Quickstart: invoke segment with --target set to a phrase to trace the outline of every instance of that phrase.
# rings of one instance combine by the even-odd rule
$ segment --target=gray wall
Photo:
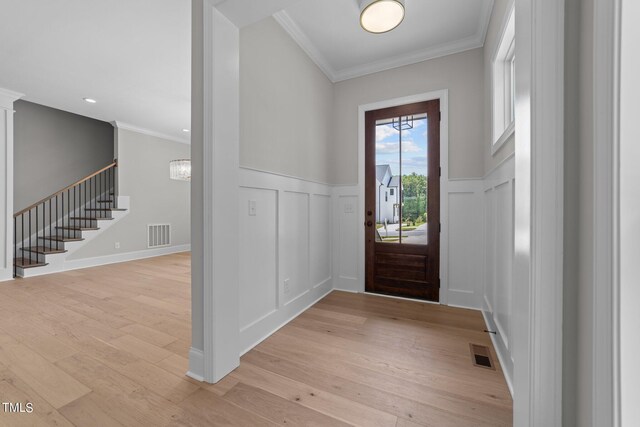
[[[240,33],[240,103],[241,107],[240,146],[240,166],[288,175],[315,181],[330,183],[329,166],[332,134],[333,85],[322,72],[272,17],[242,29]]]
[[[334,133],[331,155],[331,184],[356,184],[358,177],[358,106],[363,104],[444,89],[449,89],[449,177],[454,178],[483,178],[485,171],[483,160],[484,152],[484,80],[483,49],[475,49],[469,51],[398,68],[337,83],[334,88],[335,92],[335,100],[333,121]]]
[[[166,140],[126,130],[118,129],[118,144],[119,162],[118,166],[119,196],[130,196],[130,212],[114,226],[108,229],[74,253],[69,259],[77,259],[88,258],[139,251],[147,249],[147,224],[172,224],[172,246],[190,244],[190,183],[169,179],[169,160],[191,158],[189,145]],[[115,242],[120,242],[120,249],[115,248]]]
[[[14,127],[14,211],[18,211],[85,177],[111,163],[114,157],[113,128],[111,124],[40,105],[20,100],[15,103]]]

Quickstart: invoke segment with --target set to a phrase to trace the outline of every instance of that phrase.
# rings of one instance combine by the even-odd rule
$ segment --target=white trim
[[[203,50],[194,49],[192,53],[192,86],[201,87],[201,93],[192,93],[192,133],[195,151],[202,149],[201,164],[194,163],[194,173],[192,177],[192,212],[199,212],[192,224],[192,242],[194,246],[195,272],[192,276],[192,288],[197,291],[202,290],[202,311],[201,324],[192,324],[194,341],[200,338],[196,335],[201,331],[204,357],[204,380],[211,383],[219,381],[239,365],[239,269],[237,232],[239,219],[235,209],[228,208],[238,204],[239,164],[239,29],[218,10],[212,0],[193,0],[192,7],[194,21],[192,45]]]
[[[594,75],[593,129],[594,141],[594,170],[593,225],[594,229],[592,290],[592,325],[593,331],[591,365],[592,374],[591,417],[594,426],[605,425],[620,426],[618,354],[618,332],[615,319],[620,318],[616,301],[620,286],[615,267],[618,263],[617,238],[617,223],[619,202],[617,177],[620,171],[616,159],[619,147],[619,81],[620,53],[619,49],[620,27],[620,0],[594,0],[594,55],[593,59]]]
[[[103,256],[65,261],[63,267],[60,271],[65,271],[82,269],[112,264],[138,260],[166,255],[191,251],[191,244],[184,244],[173,246],[165,247],[115,254]],[[51,274],[51,271],[47,271],[40,274],[29,275],[28,277],[34,277],[40,275]],[[36,271],[39,269],[33,269]]]
[[[507,141],[512,138],[515,133],[515,120],[507,127],[503,133],[491,146],[491,154],[494,155],[498,152]]]
[[[4,109],[13,110],[13,103],[26,95],[20,93],[4,88],[0,88],[0,108]]]
[[[187,376],[196,380],[197,381],[204,382],[204,353],[202,350],[191,347],[189,351],[189,369],[186,373]]]
[[[318,302],[324,298],[329,294],[335,290],[332,286],[327,291],[323,293],[310,303],[293,314],[284,321],[277,326],[272,330],[241,351],[240,356],[244,355],[265,340],[296,318]],[[256,323],[264,319],[275,312],[275,311],[266,315],[262,318],[244,328],[245,330],[248,329]],[[325,284],[327,282],[322,282],[318,285],[314,286],[314,289],[320,286]],[[295,299],[297,299],[313,290],[309,290]],[[293,300],[288,303],[294,302]]]
[[[11,280],[13,277],[14,263],[13,265],[14,251],[13,245],[14,235],[13,215],[14,203],[14,126],[13,114],[14,116],[13,103],[25,95],[0,87],[0,129],[4,129],[0,137],[0,148],[3,152],[0,156],[4,160],[0,168],[3,183],[1,192],[3,199],[0,203],[0,205],[4,204],[4,210],[5,224],[0,225],[4,242],[0,243],[4,246],[4,259],[0,260],[0,281]]]
[[[506,358],[505,351],[502,345],[497,339],[496,334],[492,333],[489,333],[492,343],[502,369],[503,374],[511,395],[513,399],[514,396],[513,380],[508,371],[505,367]],[[488,331],[495,331],[496,329],[495,323],[494,323],[489,315],[486,311],[482,310],[481,311],[486,326]]]
[[[448,191],[449,181],[448,177],[449,165],[448,159],[449,145],[448,89],[436,91],[360,105],[358,109],[358,196],[359,200],[358,223],[362,225],[365,221],[365,207],[364,203],[365,187],[365,115],[366,111],[376,110],[396,106],[439,99],[440,101],[441,120],[440,125],[440,163],[441,167],[440,190],[440,218],[442,229],[440,236],[440,304],[447,305],[448,281],[448,201],[449,195]],[[360,292],[364,292],[365,286],[365,243],[364,228],[359,226],[358,239],[358,275]]]
[[[331,82],[336,83],[336,72],[319,50],[316,47],[285,10],[283,10],[274,14],[273,17],[288,34],[320,69]]]
[[[562,385],[563,265],[564,157],[564,31],[565,0],[519,0],[515,2],[516,16],[516,172],[513,287],[513,336],[518,338],[513,342],[514,374],[514,426],[562,426]]]
[[[240,166],[240,170],[252,171],[286,178],[320,185],[333,187],[333,185],[322,181],[314,180],[295,176],[277,172],[270,171],[262,169],[245,166]]]
[[[484,1],[482,11],[479,15],[478,29],[474,35],[466,38],[407,53],[394,57],[348,68],[336,70],[286,11],[280,11],[272,16],[323,72],[329,80],[334,83],[374,73],[417,63],[482,47],[485,41],[495,0]]]
[[[137,126],[119,121],[113,121],[109,123],[115,128],[126,130],[146,135],[155,137],[169,141],[174,142],[185,144],[191,144],[190,139],[178,138],[177,137],[162,133],[151,130]]]

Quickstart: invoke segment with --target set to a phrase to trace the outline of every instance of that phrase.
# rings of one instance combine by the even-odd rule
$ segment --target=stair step
[[[73,242],[82,241],[85,239],[81,238],[73,238],[62,236],[53,236],[49,237],[38,237],[43,240],[62,242]]]
[[[72,217],[69,219],[76,220],[113,220],[113,218],[97,217]]]
[[[126,211],[126,209],[118,208],[86,208],[85,211]]]
[[[66,227],[54,227],[57,229],[72,231],[92,231],[99,230],[99,228],[97,227],[68,227],[64,226]]]
[[[25,269],[28,268],[40,267],[48,265],[47,263],[37,261],[27,258],[14,258],[14,263],[16,267]]]
[[[22,251],[30,252],[39,254],[44,255],[58,254],[68,252],[64,249],[58,249],[41,246],[38,246],[34,247],[29,247],[21,248]]]

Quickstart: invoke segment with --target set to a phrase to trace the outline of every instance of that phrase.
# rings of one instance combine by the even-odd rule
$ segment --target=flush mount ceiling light
[[[94,99],[90,98],[83,98],[84,101],[88,103],[93,104],[97,103],[98,102]]]
[[[403,21],[405,14],[404,0],[360,0],[360,23],[363,29],[371,33],[378,34],[387,32],[393,30]]]

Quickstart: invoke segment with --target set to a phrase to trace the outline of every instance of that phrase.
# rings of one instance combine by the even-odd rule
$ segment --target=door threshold
[[[407,301],[416,302],[434,305],[443,305],[439,302],[429,301],[428,300],[416,299],[404,297],[395,296],[370,292],[365,291],[364,294],[369,295],[387,298]]]

